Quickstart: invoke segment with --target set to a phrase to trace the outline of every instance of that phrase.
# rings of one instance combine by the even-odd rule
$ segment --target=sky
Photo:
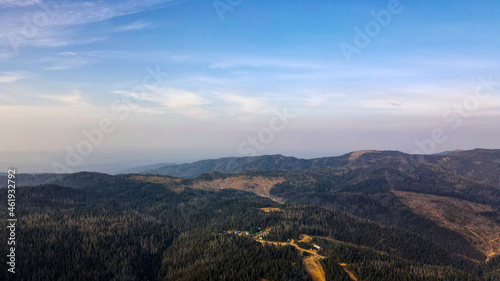
[[[499,148],[500,138],[500,49],[499,1],[490,0],[472,1],[318,1],[206,0],[84,1],[50,0],[0,1],[0,168],[17,167],[26,172],[66,172],[107,167],[115,169],[161,162],[178,163],[218,157],[281,154],[305,158],[337,155],[364,149],[397,150],[409,153],[435,153],[448,150],[480,148]]]

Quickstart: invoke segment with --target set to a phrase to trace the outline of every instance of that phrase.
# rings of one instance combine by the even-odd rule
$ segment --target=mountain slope
[[[190,164],[172,165],[167,166],[156,169],[146,170],[143,174],[151,174],[166,175],[185,178],[193,178],[205,173],[216,171],[227,173],[239,173],[249,169],[266,170],[302,170],[308,168],[308,160],[302,160],[292,157],[287,157],[280,155],[267,155],[269,156],[245,157],[236,157],[224,158],[213,160],[204,160],[196,162]]]
[[[410,155],[394,151],[358,151],[341,156],[304,160],[279,155],[242,158],[227,158],[166,167],[185,176],[196,174],[202,170],[209,172],[192,179],[184,179],[153,175],[128,175],[110,176],[105,174],[85,173],[66,175],[18,175],[18,185],[37,185],[47,183],[79,189],[95,188],[97,193],[102,194],[100,187],[107,187],[105,192],[121,194],[124,189],[143,189],[143,185],[163,188],[181,194],[189,190],[199,190],[220,193],[236,190],[252,193],[279,203],[309,205],[344,212],[417,235],[438,245],[445,250],[478,262],[492,259],[499,254],[500,232],[500,193],[498,166],[500,155],[498,150],[453,151],[442,155]],[[217,170],[230,171],[247,170],[238,174],[221,173]],[[1,183],[7,182],[0,176]]]
[[[25,258],[20,259],[18,280],[32,280],[34,275],[41,280],[235,280],[310,280],[299,253],[290,247],[265,247],[253,240],[225,233],[227,230],[236,229],[257,232],[259,227],[271,229],[268,240],[279,241],[297,238],[301,233],[343,241],[348,245],[359,245],[366,249],[387,253],[387,257],[373,256],[369,262],[396,260],[406,268],[418,268],[418,275],[409,270],[402,271],[395,266],[385,270],[386,279],[393,275],[410,280],[426,280],[425,268],[432,268],[432,275],[454,278],[468,275],[468,280],[480,280],[483,266],[414,233],[361,219],[346,213],[317,207],[280,204],[248,192],[223,189],[209,191],[197,189],[198,181],[211,181],[207,178],[191,181],[167,177],[127,175],[113,176],[91,173],[79,173],[59,178],[60,182],[73,186],[45,185],[30,187],[18,187],[23,199],[18,215],[23,218],[19,234],[23,239],[16,251]],[[339,251],[334,247],[328,247],[332,259],[339,257],[350,263],[361,259],[348,254],[351,250]],[[331,277],[340,269],[338,265],[325,263],[325,273]],[[356,263],[355,270],[362,270],[362,274],[376,274],[376,269]],[[6,201],[0,201],[0,216],[6,217]],[[279,212],[261,211],[266,208],[280,208]],[[1,196],[6,196],[6,189],[0,189]],[[0,239],[5,239],[6,232],[0,232]],[[81,274],[77,277],[71,275],[75,270]],[[0,250],[5,251],[7,246],[3,243]],[[5,263],[0,268],[6,274]],[[244,175],[249,181],[254,176]],[[447,280],[443,277],[431,280]]]
[[[150,174],[167,175],[177,177],[190,178],[194,178],[202,174],[216,171],[224,173],[239,173],[248,170],[274,171],[281,170],[298,171],[305,170],[316,167],[341,167],[351,164],[365,154],[369,156],[368,158],[364,157],[372,162],[387,157],[394,159],[398,159],[404,155],[403,153],[394,151],[359,151],[336,157],[329,157],[313,159],[301,159],[279,155],[270,155],[250,157],[233,157],[199,161],[191,163],[176,165],[168,165],[160,168],[147,170],[143,174]]]
[[[160,163],[156,164],[141,166],[130,168],[118,171],[116,174],[137,174],[144,173],[148,171],[158,169],[164,167],[175,165],[177,165],[173,163]]]
[[[488,184],[499,186],[500,180],[500,150],[477,149],[469,151],[458,151],[437,155],[411,155],[396,151],[358,151],[335,157],[328,157],[313,159],[300,159],[278,155],[273,155],[250,157],[234,157],[200,161],[188,164],[170,165],[144,171],[143,174],[155,174],[186,178],[194,178],[202,174],[217,171],[224,173],[234,174],[249,170],[275,171],[279,170],[300,171],[322,167],[328,167],[349,169],[358,168],[388,168],[397,169],[404,172],[410,172],[419,166],[425,164],[434,166],[468,178]]]

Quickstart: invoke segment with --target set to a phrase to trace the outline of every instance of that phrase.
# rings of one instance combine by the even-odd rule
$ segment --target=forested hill
[[[455,247],[448,247],[409,231],[358,218],[347,213],[321,207],[278,203],[268,198],[232,188],[225,189],[223,180],[235,178],[221,175],[190,180],[167,177],[132,175],[113,176],[91,173],[70,174],[50,179],[59,183],[28,187],[18,186],[17,191],[19,204],[16,253],[19,257],[17,280],[254,280],[311,280],[310,270],[307,266],[309,255],[287,244],[292,239],[297,240],[303,234],[312,236],[323,249],[317,264],[325,270],[325,280],[350,280],[342,266],[360,280],[497,280],[499,267],[497,258],[487,262],[473,260],[483,258],[466,240],[457,240],[453,235],[449,236]],[[236,175],[237,181],[231,182],[233,187],[239,188],[243,177],[250,179],[255,190],[263,190],[267,183],[263,175]],[[282,246],[272,246],[261,243],[253,235],[265,229],[267,234],[262,241],[279,242]],[[10,280],[5,263],[1,263],[2,280]],[[6,217],[6,201],[0,201],[0,216]],[[7,243],[1,243],[0,252],[7,252]],[[234,235],[235,231],[248,231],[249,235]],[[0,232],[0,239],[5,241],[7,232]],[[1,195],[7,197],[7,189],[0,189]],[[299,242],[302,247],[312,247],[308,243]]]
[[[194,178],[202,174],[216,171],[226,173],[239,173],[250,169],[263,170],[304,170],[310,168],[310,161],[308,160],[298,159],[294,157],[288,157],[281,155],[265,155],[267,156],[245,157],[233,157],[210,160],[204,160],[188,164],[170,165],[154,169],[143,171],[142,174],[151,174],[166,175],[184,178]]]
[[[214,171],[225,173],[238,173],[248,170],[260,170],[267,171],[286,170],[297,171],[320,167],[351,168],[366,167],[370,166],[379,168],[385,167],[406,169],[427,163],[436,165],[444,169],[451,170],[463,175],[467,175],[479,180],[486,180],[490,184],[500,182],[500,150],[475,149],[468,151],[458,151],[435,155],[411,155],[395,151],[358,151],[335,157],[327,157],[307,160],[279,155],[273,155],[250,157],[234,157],[200,161],[188,164],[172,165],[146,170],[141,170],[141,174],[155,174],[186,178],[194,178],[202,174]]]
[[[98,173],[16,175],[19,222],[18,254],[24,256],[18,267],[23,268],[18,280],[142,280],[311,280],[311,267],[324,269],[325,280],[349,280],[348,271],[360,280],[500,280],[500,154],[498,150],[479,150],[452,152],[441,155],[416,156],[395,152],[361,151],[338,157],[304,160],[279,156],[269,156],[202,161],[207,172],[193,179],[149,174],[127,174],[114,176]],[[302,235],[314,237],[313,245],[322,247],[320,255],[310,257],[299,248],[312,248],[313,244],[300,242],[294,246],[285,246]],[[265,240],[278,246],[268,247],[254,235],[266,229]],[[0,202],[0,216],[6,217],[7,200]],[[177,166],[185,172],[201,163]],[[212,167],[220,167],[241,173],[223,173]],[[7,177],[0,175],[0,187],[7,183]],[[252,234],[234,235],[235,231],[247,231]],[[0,188],[0,193],[7,198],[7,189]],[[5,240],[6,232],[0,232],[0,240]],[[7,244],[2,243],[0,249],[5,252]],[[74,270],[82,273],[74,279]]]

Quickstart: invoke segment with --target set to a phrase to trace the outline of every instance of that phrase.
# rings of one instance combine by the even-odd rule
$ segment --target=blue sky
[[[228,1],[50,1],[36,0],[22,1],[0,0],[0,126],[10,137],[0,139],[0,150],[7,155],[22,151],[64,151],[68,146],[76,147],[84,138],[81,131],[96,128],[102,119],[111,119],[116,128],[94,147],[93,154],[102,155],[115,151],[149,151],[154,156],[148,160],[180,162],[219,156],[243,156],[239,145],[269,126],[276,110],[288,109],[296,117],[256,154],[280,153],[304,157],[338,154],[361,149],[391,149],[413,152],[417,141],[426,139],[437,128],[443,128],[450,138],[436,146],[435,151],[481,147],[498,148],[500,104],[498,95],[494,93],[463,116],[453,115],[443,119],[443,114],[466,101],[480,84],[479,77],[497,77],[500,67],[498,1],[340,1],[241,1],[220,15],[214,6],[229,7]],[[340,46],[345,43],[355,47],[356,29],[364,30],[383,11],[389,11],[390,19],[369,37],[370,42],[347,60]],[[114,102],[128,100],[134,104],[125,118],[111,108]],[[159,70],[163,77],[153,86],[143,87],[149,69]],[[462,118],[459,128],[453,128],[453,117]],[[390,13],[389,5],[397,5],[399,13]],[[141,96],[133,91],[142,87]]]

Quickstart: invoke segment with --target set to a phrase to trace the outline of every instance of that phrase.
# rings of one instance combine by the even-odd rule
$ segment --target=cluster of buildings
[[[227,231],[223,233],[238,235],[243,236],[251,236],[260,240],[263,240],[263,237],[265,237],[269,234],[268,232],[261,229],[261,228],[257,228],[259,229],[254,233],[249,232],[251,231]],[[322,248],[319,246],[315,244],[311,244],[314,248],[315,250],[320,251]],[[298,241],[302,241],[305,238],[304,235],[299,235],[298,240]],[[288,246],[291,241],[292,240],[288,239],[287,244]]]
[[[239,235],[252,236],[258,236],[260,235],[265,236],[268,234],[263,234],[264,232],[265,231],[260,228],[258,228],[257,232],[253,233],[250,233],[250,231],[228,231],[224,233],[231,234]]]

